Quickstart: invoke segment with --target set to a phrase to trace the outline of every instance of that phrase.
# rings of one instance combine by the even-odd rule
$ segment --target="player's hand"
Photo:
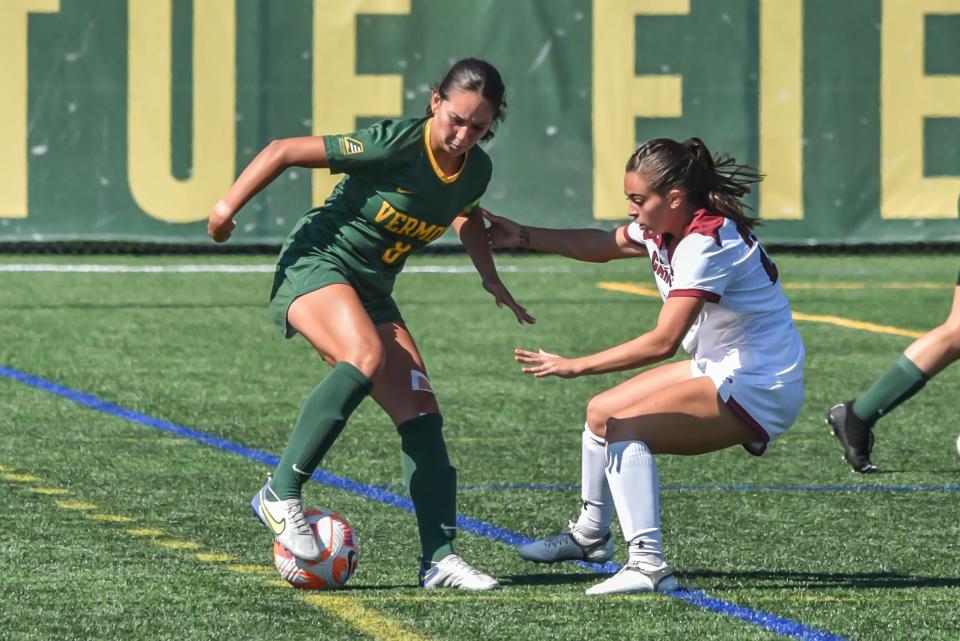
[[[512,220],[499,216],[495,215],[484,209],[480,209],[481,213],[489,225],[486,229],[487,241],[491,249],[496,249],[517,247],[521,247],[521,226]]]
[[[505,305],[515,314],[517,321],[521,324],[534,324],[536,320],[524,307],[517,303],[504,284],[498,280],[494,281],[484,280],[482,284],[485,290],[494,296],[495,302],[500,309]]]
[[[222,243],[229,239],[233,231],[236,227],[236,223],[233,218],[233,214],[230,209],[223,201],[219,201],[212,211],[208,220],[208,234],[215,242]]]
[[[563,378],[573,378],[579,375],[573,359],[567,359],[555,354],[546,352],[541,349],[536,352],[515,348],[515,361],[531,366],[521,368],[522,373],[532,374],[537,378],[549,376],[557,376]]]

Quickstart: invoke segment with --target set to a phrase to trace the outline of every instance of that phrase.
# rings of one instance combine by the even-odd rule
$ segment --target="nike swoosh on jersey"
[[[271,530],[277,535],[281,534],[285,528],[285,519],[276,520],[267,507],[265,493],[261,489],[260,502],[260,511]]]
[[[396,190],[398,194],[415,194],[415,192],[411,190],[408,190],[402,187],[398,186]]]

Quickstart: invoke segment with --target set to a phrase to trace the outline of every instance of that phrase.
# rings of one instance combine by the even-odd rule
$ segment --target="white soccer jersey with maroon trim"
[[[697,212],[679,240],[652,235],[634,221],[623,229],[629,239],[646,247],[651,260],[657,285],[663,299],[673,296],[690,296],[702,298],[705,302],[698,318],[683,339],[683,347],[693,357],[699,368],[717,382],[734,374],[743,381],[762,385],[801,379],[803,374],[804,347],[793,321],[788,302],[781,289],[776,266],[769,259],[754,236],[747,231],[742,235],[734,221],[702,209]]]

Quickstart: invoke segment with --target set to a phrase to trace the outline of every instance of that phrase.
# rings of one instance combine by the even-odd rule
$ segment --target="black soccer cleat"
[[[833,406],[826,414],[826,423],[830,425],[833,433],[841,443],[844,449],[844,458],[856,472],[865,474],[878,472],[879,468],[872,463],[869,458],[874,442],[874,437],[871,426],[867,425],[854,414],[852,410],[853,399]]]

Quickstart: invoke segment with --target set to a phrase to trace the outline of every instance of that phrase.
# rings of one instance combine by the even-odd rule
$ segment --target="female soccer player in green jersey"
[[[487,243],[478,204],[493,171],[490,159],[477,143],[493,137],[492,126],[503,118],[505,105],[503,81],[495,67],[478,59],[457,61],[434,91],[425,118],[380,121],[369,128],[344,135],[295,138],[273,141],[248,165],[210,214],[208,234],[219,243],[228,239],[235,226],[234,217],[247,202],[288,167],[326,168],[345,175],[323,205],[308,212],[293,229],[280,253],[268,310],[288,338],[299,332],[333,369],[306,399],[276,472],[252,499],[254,513],[292,554],[307,560],[319,559],[320,549],[303,515],[300,487],[310,477],[360,402],[369,394],[393,420],[400,435],[404,477],[414,505],[422,547],[420,585],[427,588],[450,587],[480,591],[499,587],[496,580],[468,564],[452,550],[456,524],[456,471],[450,464],[442,432],[442,417],[420,354],[391,295],[395,279],[409,254],[439,237],[452,225],[497,305],[510,307],[521,324],[535,321],[512,297],[497,274]]]

